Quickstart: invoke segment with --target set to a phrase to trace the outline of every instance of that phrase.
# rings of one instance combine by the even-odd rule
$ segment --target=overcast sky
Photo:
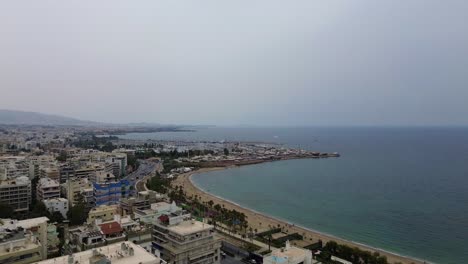
[[[12,0],[0,2],[0,109],[25,110],[64,115],[83,119],[110,122],[147,122],[228,125],[246,124],[251,125],[468,125],[468,1],[463,0],[325,1],[300,0],[282,1],[269,0],[131,1],[22,1]]]

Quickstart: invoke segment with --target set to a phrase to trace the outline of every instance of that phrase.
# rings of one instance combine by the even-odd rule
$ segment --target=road
[[[143,191],[142,184],[144,187],[144,183],[148,177],[151,177],[155,171],[159,170],[160,166],[160,161],[158,160],[139,160],[140,164],[137,170],[134,172],[128,175],[123,178],[124,180],[128,180],[130,183],[130,185],[135,186],[136,191]]]

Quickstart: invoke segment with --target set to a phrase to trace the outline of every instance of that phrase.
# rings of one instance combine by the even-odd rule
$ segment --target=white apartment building
[[[67,199],[63,198],[53,198],[49,199],[43,200],[43,202],[49,212],[52,214],[55,212],[60,212],[64,219],[67,219],[67,215],[69,208],[69,202]]]

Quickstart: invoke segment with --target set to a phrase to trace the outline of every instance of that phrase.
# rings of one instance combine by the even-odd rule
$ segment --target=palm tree
[[[214,203],[211,199],[208,203],[208,205],[212,208]]]
[[[270,252],[271,250],[271,245],[272,235],[270,231],[268,234],[268,248]]]

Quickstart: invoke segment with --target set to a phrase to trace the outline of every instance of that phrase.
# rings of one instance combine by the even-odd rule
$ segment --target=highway
[[[135,186],[136,191],[140,191],[144,189],[141,183],[143,181],[143,185],[147,178],[151,177],[155,171],[159,170],[160,165],[160,161],[158,160],[139,160],[140,164],[137,170],[123,178],[124,180],[128,180],[130,183],[130,185]]]

